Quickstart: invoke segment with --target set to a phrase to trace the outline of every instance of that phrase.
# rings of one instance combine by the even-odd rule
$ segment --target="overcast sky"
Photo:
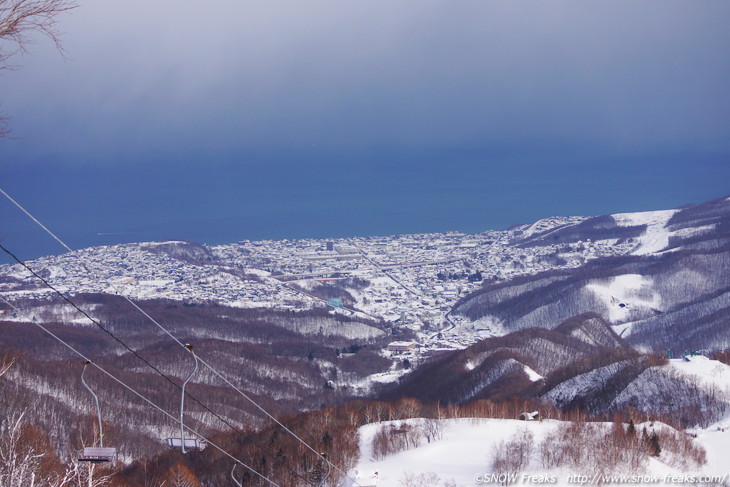
[[[13,139],[0,140],[0,185],[75,247],[126,241],[178,238],[214,243],[260,238],[315,237],[496,229],[553,215],[587,215],[666,208],[730,194],[730,3],[722,1],[427,1],[324,1],[210,2],[81,0],[79,8],[60,19],[66,59],[43,37],[13,61],[19,68],[0,72],[1,110],[12,118]],[[8,202],[0,202],[0,236],[25,259],[63,250],[31,226]]]

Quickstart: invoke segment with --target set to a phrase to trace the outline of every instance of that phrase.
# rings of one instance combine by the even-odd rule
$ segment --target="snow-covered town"
[[[327,307],[333,311],[380,320],[417,331],[425,341],[438,336],[440,346],[464,347],[482,337],[494,334],[488,327],[465,331],[458,329],[462,318],[448,314],[456,302],[486,282],[533,274],[551,269],[577,267],[592,259],[629,253],[637,248],[638,241],[594,240],[587,239],[569,243],[521,245],[528,237],[583,222],[584,217],[553,217],[507,230],[470,234],[456,232],[355,238],[246,241],[226,245],[210,246],[174,241],[96,247],[30,261],[29,266],[60,291],[67,293],[111,293],[141,299],[168,299],[189,302],[216,302],[234,307],[297,310]],[[9,301],[24,297],[43,297],[53,292],[18,264],[0,266],[0,297]],[[322,287],[332,295],[322,296]]]

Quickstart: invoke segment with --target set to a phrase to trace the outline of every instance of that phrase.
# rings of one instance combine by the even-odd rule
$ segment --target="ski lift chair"
[[[189,344],[184,345],[191,353],[195,361],[193,370],[188,374],[183,383],[181,389],[180,420],[180,437],[172,437],[166,438],[167,445],[171,448],[180,448],[181,452],[184,454],[190,451],[201,451],[205,449],[207,445],[207,441],[193,438],[185,438],[184,429],[185,429],[183,417],[184,411],[185,388],[189,380],[198,371],[198,360],[193,350],[193,346]]]
[[[193,438],[184,438],[184,444],[181,438],[171,437],[166,439],[168,447],[173,448],[179,448],[192,451],[200,451],[204,450],[207,446],[207,441]]]
[[[102,447],[85,447],[83,451],[83,456],[77,459],[81,462],[98,463],[114,462],[116,459],[116,448]]]
[[[92,363],[89,361],[85,361],[81,376],[81,380],[86,389],[90,392],[94,399],[96,407],[97,413],[99,432],[99,447],[85,447],[83,451],[83,455],[77,460],[81,462],[98,463],[114,462],[116,459],[116,448],[104,447],[103,444],[103,433],[100,407],[97,395],[93,391],[88,385],[84,379],[84,374],[87,368]]]
[[[234,462],[231,472],[231,476],[233,481],[236,485],[238,487],[243,487],[241,483],[236,478],[234,473],[235,471],[236,465]]]

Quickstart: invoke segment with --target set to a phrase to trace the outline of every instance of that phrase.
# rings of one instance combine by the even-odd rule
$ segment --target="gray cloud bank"
[[[730,28],[730,3],[714,1],[519,1],[386,1],[346,2],[336,1],[208,2],[87,0],[61,23],[70,60],[64,61],[41,41],[32,56],[20,60],[23,68],[0,77],[5,107],[21,137],[44,141],[33,145],[40,155],[69,152],[99,160],[130,160],[155,154],[172,157],[255,150],[325,147],[347,150],[374,147],[450,147],[529,146],[586,147],[620,151],[692,150],[727,151],[730,132]]]

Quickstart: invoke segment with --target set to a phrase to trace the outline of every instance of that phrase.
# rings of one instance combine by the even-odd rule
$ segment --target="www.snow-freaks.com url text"
[[[719,475],[678,475],[674,474],[658,475],[618,475],[598,474],[588,475],[572,474],[565,478],[566,483],[573,485],[619,485],[624,484],[647,485],[658,485],[665,484],[669,485],[692,484],[725,485],[729,478],[729,474]],[[478,474],[474,476],[475,484],[497,484],[501,485],[518,484],[554,484],[563,483],[561,478],[556,475],[514,474],[500,474],[490,473],[488,474]]]

